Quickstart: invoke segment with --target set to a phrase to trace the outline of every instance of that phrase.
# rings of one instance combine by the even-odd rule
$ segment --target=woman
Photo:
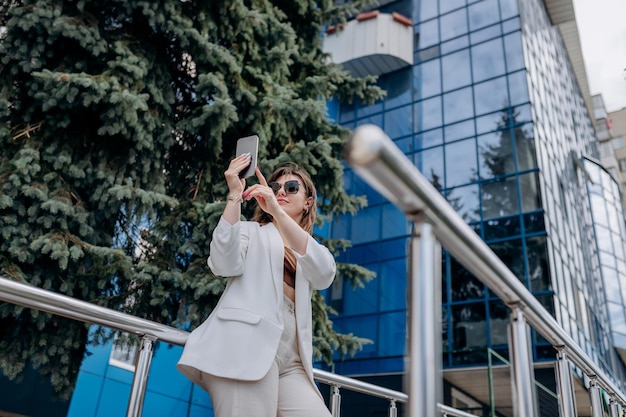
[[[316,190],[308,173],[296,165],[281,166],[266,180],[257,167],[256,173],[259,183],[244,190],[245,182],[238,174],[250,164],[250,155],[243,155],[233,159],[225,173],[229,193],[223,214],[213,234],[208,264],[215,275],[230,277],[226,288],[215,309],[203,324],[191,333],[177,367],[186,376],[209,392],[216,417],[270,417],[283,416],[322,417],[331,416],[314,382],[312,370],[312,338],[311,295],[313,290],[328,288],[335,276],[335,261],[329,251],[311,236],[316,212]],[[253,222],[240,222],[242,201],[257,201]]]

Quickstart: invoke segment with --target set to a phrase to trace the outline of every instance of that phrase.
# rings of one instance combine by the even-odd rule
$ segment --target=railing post
[[[333,392],[331,400],[331,413],[333,417],[340,417],[341,409],[341,396],[340,392],[339,387],[335,386],[333,386]]]
[[[609,417],[622,417],[622,407],[615,396],[612,396],[610,400],[609,409]]]
[[[534,372],[532,362],[532,354],[530,346],[530,330],[527,324],[520,306],[516,305],[512,307],[509,329],[509,344],[510,356],[512,364],[512,390],[514,414],[515,417],[534,417],[538,416],[537,408],[536,393],[534,381]]]
[[[391,417],[397,417],[397,412],[396,401],[394,400],[390,400],[389,412],[388,416]]]
[[[591,417],[604,417],[604,414],[602,402],[602,395],[600,386],[598,384],[597,378],[594,374],[594,376],[590,376],[590,385],[589,392],[591,404]]]
[[[408,287],[407,296],[407,336],[408,344],[407,348],[408,362],[405,384],[409,398],[408,405],[408,417],[433,417],[438,415],[437,403],[442,400],[441,353],[441,247],[434,235],[431,224],[420,221],[413,223],[413,235],[410,243]]]
[[[142,412],[144,399],[153,351],[153,342],[157,339],[150,336],[143,336],[139,353],[136,363],[136,367],[133,379],[126,417],[140,417]]]
[[[556,378],[558,393],[558,397],[561,417],[576,417],[576,401],[573,387],[570,361],[567,356],[567,351],[563,346],[557,348],[557,359],[555,369]]]

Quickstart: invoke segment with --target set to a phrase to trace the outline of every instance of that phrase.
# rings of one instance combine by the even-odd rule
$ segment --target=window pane
[[[480,220],[479,193],[479,189],[477,184],[454,188],[446,192],[446,199],[456,211],[463,219],[467,223]]]
[[[443,91],[448,91],[471,84],[471,76],[470,55],[468,50],[465,50],[442,57],[443,89]]]
[[[440,20],[441,22],[441,40],[444,41],[466,34],[468,30],[467,23],[467,9],[463,8],[448,14],[441,16]],[[447,0],[442,3],[447,3],[451,0]]]
[[[522,200],[522,211],[525,212],[534,211],[541,208],[541,199],[538,180],[536,171],[531,173],[520,175],[519,179],[520,183],[520,192]]]
[[[504,108],[508,107],[509,103],[506,79],[506,77],[503,77],[492,80],[474,86],[474,94],[476,110],[477,115],[488,113]]]
[[[415,142],[416,150],[419,150],[442,144],[443,142],[443,137],[442,128],[427,131],[416,135],[415,138]]]
[[[382,238],[385,239],[402,236],[405,236],[409,234],[409,227],[407,218],[403,212],[398,209],[394,204],[384,204],[382,208]]]
[[[405,136],[410,134],[413,132],[412,119],[412,105],[401,107],[384,113],[384,132],[392,139]]]
[[[499,12],[498,0],[485,0],[469,6],[470,30],[474,30],[497,23],[500,19]]]
[[[443,147],[435,147],[415,154],[415,158],[414,163],[425,177],[428,180],[438,189],[443,189]]]
[[[414,85],[417,86],[415,91],[414,89],[414,100],[430,97],[441,93],[441,80],[440,59],[435,59],[423,63],[414,67],[414,71],[413,75],[416,80]]]
[[[463,89],[444,94],[444,118],[445,124],[453,123],[465,119],[467,119],[473,116],[472,97],[472,91],[471,86]]]
[[[465,5],[467,1],[463,0],[443,0],[441,1],[440,2],[440,13],[442,14],[452,10],[456,9]]]
[[[428,130],[432,128],[442,126],[442,120],[441,97],[435,97],[415,103],[414,108],[414,118],[416,131]]]
[[[478,155],[480,175],[481,179],[487,179],[514,172],[515,170],[510,134],[510,130],[502,130],[482,135],[478,137]]]
[[[474,82],[478,82],[501,75],[505,74],[504,58],[504,54],[500,38],[471,47],[472,63]]]
[[[407,271],[406,261],[404,259],[385,262],[381,264],[380,281],[380,309],[383,311],[396,310],[406,308],[406,293]]]
[[[445,138],[446,142],[449,142],[469,137],[474,136],[474,120],[468,120],[466,121],[446,126],[444,129]]]
[[[513,273],[521,282],[526,283],[523,251],[522,242],[520,239],[514,239],[489,245],[494,252],[510,269]]]
[[[379,337],[377,341],[378,347],[378,355],[383,357],[390,356],[400,356],[404,354],[405,347],[405,343],[398,343],[398,340],[405,340],[406,322],[406,312],[396,312],[392,313],[380,314],[379,319]]]
[[[436,44],[439,43],[439,38],[438,19],[434,19],[427,22],[421,23],[418,27],[418,50],[423,49]]]
[[[453,257],[450,257],[450,281],[452,301],[462,301],[474,299],[482,299],[485,294],[485,285],[479,280]]]
[[[519,209],[515,176],[482,184],[482,200],[483,214],[484,218],[500,217],[518,213]]]
[[[529,101],[529,98],[527,86],[526,71],[521,71],[516,73],[509,75],[510,103],[513,106],[525,103]]]
[[[354,215],[352,219],[352,242],[355,244],[369,242],[380,239],[380,230],[378,221],[380,218],[380,207],[369,207],[361,210]]]
[[[526,241],[527,249],[528,269],[530,284],[530,290],[533,292],[551,290],[552,288],[548,260],[547,245],[545,236],[530,237]]]
[[[534,138],[532,130],[533,124],[526,124],[521,126],[517,126],[514,130],[515,134],[515,146],[517,157],[518,170],[520,171],[530,169],[537,167]]]
[[[461,141],[446,145],[445,149],[446,163],[446,187],[450,188],[476,181],[477,177],[476,144],[472,137],[471,139]]]
[[[510,72],[521,69],[525,67],[521,36],[521,32],[520,31],[507,35],[504,38],[507,71]]]
[[[386,109],[410,103],[411,98],[411,71],[407,69],[404,69],[393,73],[386,77],[385,84],[385,88],[387,92],[387,96],[384,98]]]

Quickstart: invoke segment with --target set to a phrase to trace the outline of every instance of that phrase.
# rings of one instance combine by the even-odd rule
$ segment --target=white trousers
[[[209,392],[213,406],[215,417],[331,417],[330,413],[319,394],[316,387],[312,385],[303,368],[300,358],[297,340],[294,302],[284,296],[283,313],[284,329],[276,357],[269,371],[260,381],[243,381],[218,377],[211,375],[203,374],[203,388]]]

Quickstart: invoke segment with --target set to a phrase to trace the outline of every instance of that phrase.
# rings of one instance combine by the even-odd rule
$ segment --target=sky
[[[588,80],[591,94],[602,94],[607,111],[612,112],[626,108],[626,58],[626,0],[573,0]]]

